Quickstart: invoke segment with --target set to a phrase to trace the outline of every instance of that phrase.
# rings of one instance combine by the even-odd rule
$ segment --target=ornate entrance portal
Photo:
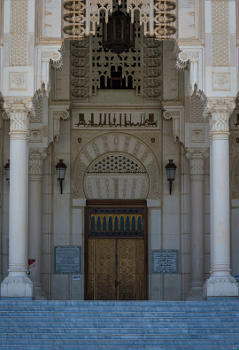
[[[85,220],[85,274],[86,278],[85,289],[85,299],[96,300],[143,300],[147,298],[147,212],[146,201],[139,201],[87,201]]]

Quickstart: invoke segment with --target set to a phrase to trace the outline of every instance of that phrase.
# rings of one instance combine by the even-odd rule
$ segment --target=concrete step
[[[0,300],[0,349],[9,350],[13,349],[32,350],[44,349],[51,350],[63,349],[68,350],[78,349],[91,350],[109,349],[167,350],[171,349],[178,350],[223,350],[239,350],[236,346],[239,342],[239,302],[235,300],[226,300],[195,302],[116,302],[60,301],[38,301]]]

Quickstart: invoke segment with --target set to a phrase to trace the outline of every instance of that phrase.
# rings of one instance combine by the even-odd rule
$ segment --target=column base
[[[33,285],[32,281],[28,278],[26,274],[17,275],[13,275],[9,274],[3,281],[1,284],[1,297],[16,298],[32,298],[33,292]]]
[[[238,297],[239,293],[238,283],[236,281],[232,276],[228,274],[229,275],[221,276],[213,275],[209,277],[209,279],[205,282],[203,290],[203,294],[204,298],[219,297]]]

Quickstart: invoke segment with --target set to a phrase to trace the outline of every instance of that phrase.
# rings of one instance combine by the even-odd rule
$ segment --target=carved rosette
[[[207,150],[205,149],[188,149],[186,155],[190,162],[190,175],[193,176],[203,176],[204,174],[205,159],[208,158],[209,154]]]
[[[210,134],[213,139],[228,139],[229,135],[229,119],[231,114],[235,108],[235,99],[233,98],[209,98],[207,102],[208,104],[208,109],[210,113],[211,116],[210,121]]]
[[[29,124],[30,114],[33,113],[33,107],[32,98],[27,98],[8,97],[4,102],[4,108],[10,120],[10,134],[11,138],[25,139],[29,137]]]
[[[189,64],[190,56],[188,52],[184,51],[179,51],[178,56],[177,54],[176,67],[179,70],[186,70],[184,69],[188,68]]]
[[[57,70],[62,70],[63,66],[64,48],[64,44],[62,44],[61,48],[57,51],[52,52],[52,53],[50,57],[50,62],[53,68]]]

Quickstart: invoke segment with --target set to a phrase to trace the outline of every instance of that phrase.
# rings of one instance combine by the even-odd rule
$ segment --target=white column
[[[28,263],[27,259],[28,253],[28,165],[28,151],[29,117],[29,112],[31,108],[31,100],[26,98],[24,100],[16,98],[8,99],[4,105],[10,117],[10,185],[9,208],[9,274],[3,281],[1,285],[1,297],[32,297],[32,283],[27,275]]]
[[[192,287],[189,299],[202,299],[203,275],[203,254],[204,232],[204,207],[203,203],[204,199],[204,159],[207,154],[201,150],[191,150],[187,155],[190,160],[191,189],[191,221],[192,243]]]
[[[41,252],[41,242],[42,220],[42,175],[43,157],[43,153],[39,151],[31,151],[29,161],[30,159],[29,174],[29,258],[31,262],[30,267],[29,265],[30,276],[33,282],[33,295],[34,299],[40,299],[44,298],[40,283],[40,274]]]
[[[211,274],[204,287],[204,293],[205,297],[233,297],[238,296],[238,286],[235,279],[231,276],[230,259],[230,204],[229,200],[230,196],[229,189],[229,117],[235,106],[232,98],[227,98],[213,99],[208,100],[208,105],[211,115],[211,160],[211,193],[211,227],[212,243]]]

